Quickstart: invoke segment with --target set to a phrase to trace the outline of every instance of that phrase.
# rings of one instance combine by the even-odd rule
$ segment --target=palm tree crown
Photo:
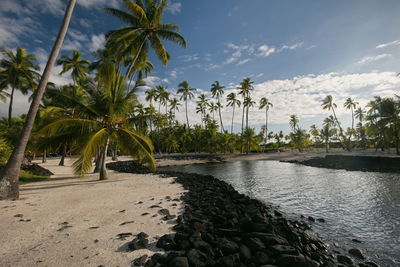
[[[73,56],[69,57],[63,54],[59,60],[57,60],[57,65],[62,65],[62,70],[59,74],[61,75],[71,70],[72,70],[71,75],[72,78],[75,83],[77,83],[82,80],[86,80],[87,78],[87,74],[89,71],[90,61],[86,60],[81,57],[81,53],[77,50],[73,50],[71,55]]]

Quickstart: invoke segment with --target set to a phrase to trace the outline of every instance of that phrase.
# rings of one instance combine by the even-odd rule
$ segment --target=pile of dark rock
[[[144,174],[151,173],[151,171],[145,166],[139,164],[132,160],[130,161],[123,161],[111,162],[106,164],[106,168],[113,170],[115,170],[121,172],[127,172],[140,174]]]
[[[22,164],[20,169],[31,173],[38,176],[50,176],[55,174],[51,172],[51,171],[37,164],[34,163],[30,164]],[[0,172],[4,166],[5,165],[0,165]]]
[[[177,223],[173,228],[177,234],[168,234],[159,238],[156,246],[169,252],[165,254],[156,253],[145,261],[137,258],[135,262],[141,262],[146,266],[174,266],[178,267],[195,266],[219,266],[223,267],[258,266],[339,266],[350,266],[355,264],[353,259],[345,255],[340,255],[336,257],[328,250],[328,246],[314,235],[307,223],[303,221],[293,221],[285,219],[280,212],[256,200],[239,193],[230,185],[211,176],[174,172],[161,171],[157,173],[164,177],[176,177],[175,182],[181,183],[187,191],[181,198],[184,205],[183,214],[178,216]],[[130,163],[122,163],[109,165],[113,170],[128,172],[136,172],[136,168]],[[375,266],[364,264],[361,266]]]
[[[314,167],[318,167],[336,169],[344,169],[350,171],[358,171],[381,172],[400,173],[400,157],[390,157],[368,156],[337,155],[327,155],[324,157],[319,157],[313,158],[306,160],[301,160],[283,161],[286,162],[295,163]]]

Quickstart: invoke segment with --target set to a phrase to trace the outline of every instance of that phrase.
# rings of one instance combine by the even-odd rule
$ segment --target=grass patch
[[[19,183],[20,185],[29,183],[38,182],[46,180],[50,178],[49,176],[41,176],[35,175],[29,172],[21,170],[20,173]]]

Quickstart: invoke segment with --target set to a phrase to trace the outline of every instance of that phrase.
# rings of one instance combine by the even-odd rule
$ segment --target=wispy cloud
[[[191,55],[187,55],[179,56],[177,57],[181,59],[185,62],[189,62],[198,60],[200,58],[198,54],[195,54]]]
[[[105,43],[105,38],[104,34],[101,34],[97,35],[92,35],[91,38],[91,42],[89,48],[90,51],[94,51],[93,52],[103,48]]]
[[[378,49],[385,48],[391,46],[400,45],[400,40],[396,40],[391,42],[390,42],[377,45],[376,48]]]
[[[172,14],[176,14],[181,12],[182,4],[181,2],[173,2],[175,3],[170,2],[167,7],[166,10]]]
[[[366,56],[362,58],[362,59],[357,62],[359,64],[365,64],[380,60],[385,58],[392,57],[392,55],[390,54],[385,54],[387,53],[383,54],[382,54],[374,56]]]
[[[271,47],[265,44],[258,47],[258,56],[265,57],[266,57],[276,52],[276,48],[275,47]]]
[[[240,60],[237,64],[237,65],[241,65],[247,63],[251,61],[251,59],[247,58],[246,59]]]

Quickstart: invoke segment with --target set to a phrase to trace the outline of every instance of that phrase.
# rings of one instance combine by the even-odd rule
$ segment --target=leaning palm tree
[[[266,112],[265,123],[265,145],[267,144],[267,140],[268,136],[267,137],[268,129],[268,113],[269,109],[273,107],[273,104],[270,102],[269,102],[268,98],[264,97],[262,98],[261,99],[259,105],[259,109],[264,109],[264,107]]]
[[[87,79],[87,74],[89,71],[90,61],[86,60],[81,57],[81,53],[77,50],[72,50],[72,54],[71,57],[64,55],[63,54],[59,60],[57,60],[57,65],[61,65],[62,67],[62,71],[58,74],[61,75],[69,71],[71,71],[71,77],[73,80],[75,85],[81,81]]]
[[[29,91],[33,90],[39,77],[38,71],[39,67],[33,63],[37,59],[32,55],[28,54],[24,48],[17,47],[15,54],[12,50],[9,50],[2,48],[0,50],[1,55],[4,57],[0,62],[0,66],[2,69],[2,73],[0,76],[0,87],[2,88],[9,87],[11,91],[9,98],[9,107],[8,114],[9,126],[11,123],[13,108],[13,104],[15,91],[18,90],[24,95],[28,94]]]
[[[231,131],[232,134],[233,132],[234,119],[235,111],[235,106],[240,107],[241,103],[241,101],[240,100],[236,98],[236,94],[232,92],[233,93],[228,94],[227,97],[227,102],[228,102],[227,106],[232,106],[233,109],[232,114]]]
[[[358,102],[356,102],[352,99],[350,97],[348,98],[347,98],[344,104],[344,106],[346,109],[350,109],[351,110],[352,118],[352,129],[354,132],[354,110],[358,104]]]
[[[100,154],[100,180],[108,179],[105,164],[109,143],[120,144],[120,149],[143,162],[148,163],[151,169],[155,169],[155,161],[151,154],[153,147],[150,140],[131,128],[131,124],[128,115],[133,108],[137,105],[137,100],[135,94],[135,89],[128,89],[125,77],[115,70],[115,66],[110,66],[107,70],[98,74],[98,84],[96,88],[86,90],[88,99],[86,103],[76,103],[78,113],[75,118],[65,117],[52,122],[43,128],[41,132],[51,136],[60,133],[66,133],[79,131],[84,138],[79,157],[73,164],[76,173],[82,175],[88,172],[92,167],[92,161],[95,156]]]
[[[212,85],[211,90],[212,96],[215,98],[217,98],[217,106],[219,114],[220,123],[221,127],[221,132],[224,132],[224,128],[221,114],[221,110],[222,106],[220,100],[224,93],[224,90],[223,90],[225,87],[221,85],[220,84],[218,81],[215,81]]]
[[[192,88],[190,87],[188,82],[187,81],[183,81],[178,85],[179,87],[177,91],[178,94],[181,94],[180,100],[184,100],[185,102],[185,107],[187,126],[188,130],[190,128],[188,116],[188,100],[192,99],[194,97],[194,93],[193,93],[196,89],[197,88]]]
[[[59,32],[47,63],[39,83],[34,97],[29,110],[17,144],[12,153],[5,167],[0,175],[0,199],[15,199],[19,197],[19,187],[18,185],[20,169],[23,160],[26,147],[32,130],[36,115],[49,78],[53,67],[58,55],[65,37],[76,1],[77,0],[70,0],[66,10],[64,18]]]
[[[126,23],[126,27],[111,31],[106,35],[108,43],[116,48],[119,53],[124,56],[133,56],[127,68],[127,73],[132,76],[132,70],[138,61],[143,55],[147,56],[150,46],[158,58],[165,65],[169,62],[170,56],[161,40],[170,41],[183,47],[186,47],[186,41],[178,32],[179,26],[173,23],[167,24],[163,24],[163,15],[167,6],[167,0],[153,1],[155,0],[123,0],[124,7],[127,11],[111,8],[106,8],[105,11]]]

